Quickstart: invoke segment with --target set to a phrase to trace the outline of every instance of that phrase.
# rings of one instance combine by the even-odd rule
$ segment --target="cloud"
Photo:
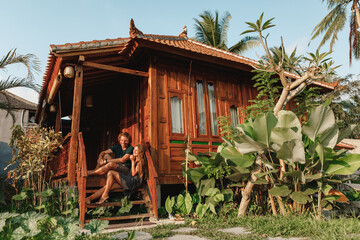
[[[303,38],[298,39],[294,42],[287,46],[286,49],[287,54],[291,54],[296,47],[296,55],[300,55],[304,54],[306,49],[307,49],[309,40],[308,39],[307,37],[303,37]]]
[[[13,88],[8,91],[20,97],[37,104],[38,102],[39,94],[35,91],[31,89],[19,87],[17,88]]]

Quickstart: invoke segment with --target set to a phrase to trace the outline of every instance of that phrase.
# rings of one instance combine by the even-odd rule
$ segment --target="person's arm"
[[[117,163],[115,164],[122,163],[123,163],[130,159],[131,154],[130,156],[130,154],[125,154],[123,157],[119,158],[111,159],[106,162],[108,162]]]
[[[130,158],[131,160],[131,170],[132,176],[136,176],[138,173],[138,166],[135,167],[135,158],[132,154]]]
[[[99,155],[98,160],[98,164],[99,162],[101,166],[102,165],[108,162],[102,158],[105,156],[103,155],[107,154],[111,154],[114,152],[110,149],[109,149],[102,151]]]

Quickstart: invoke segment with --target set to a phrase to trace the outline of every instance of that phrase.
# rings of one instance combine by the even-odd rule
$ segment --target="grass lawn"
[[[280,236],[285,238],[294,237],[300,237],[310,239],[360,239],[360,220],[357,218],[343,218],[327,220],[317,220],[310,216],[298,216],[294,215],[285,217],[277,216],[250,216],[239,218],[235,216],[227,216],[225,217],[212,215],[196,221],[195,226],[198,230],[186,234],[189,234],[210,239],[265,239],[268,237],[275,237]],[[185,224],[181,225],[163,225],[148,229],[144,229],[143,231],[150,233],[154,239],[160,239],[169,237],[175,235],[171,230],[182,227],[190,227],[193,219],[186,219]],[[217,231],[217,229],[235,227],[241,227],[244,227],[252,233],[245,235],[234,235]]]

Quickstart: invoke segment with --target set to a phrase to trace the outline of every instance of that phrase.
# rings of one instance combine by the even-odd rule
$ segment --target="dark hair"
[[[130,146],[132,142],[132,138],[130,134],[126,132],[123,132],[119,134],[117,139],[118,139],[119,142],[121,140],[119,139],[123,136],[127,138],[128,138],[129,142],[129,144]]]

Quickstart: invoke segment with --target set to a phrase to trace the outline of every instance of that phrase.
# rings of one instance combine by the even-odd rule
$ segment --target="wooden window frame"
[[[208,87],[209,83],[213,84],[214,88],[214,97],[216,113],[216,114],[218,118],[218,113],[219,113],[217,97],[216,89],[216,85],[215,81],[206,79],[204,78],[199,77],[195,78],[195,103],[196,127],[196,137],[200,139],[208,139],[214,137],[219,137],[219,127],[216,123],[217,133],[218,134],[213,134],[211,124],[210,105]],[[206,134],[200,134],[200,125],[199,108],[198,99],[197,82],[201,82],[203,85],[203,91],[205,116],[206,130]],[[217,122],[217,117],[216,119]]]
[[[180,137],[184,137],[186,133],[186,125],[185,117],[186,119],[184,108],[184,106],[186,106],[184,93],[182,93],[170,91],[168,93],[168,110],[169,126],[169,130],[170,136],[176,137],[176,136]],[[177,97],[181,100],[181,104],[182,116],[183,133],[176,133],[172,132],[172,125],[171,106],[171,98],[173,97]]]

